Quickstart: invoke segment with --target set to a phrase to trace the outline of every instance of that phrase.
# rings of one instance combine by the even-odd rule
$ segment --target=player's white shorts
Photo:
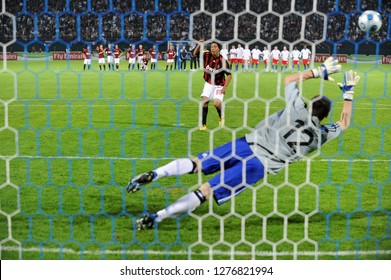
[[[99,64],[105,64],[105,58],[99,58]]]
[[[143,56],[138,56],[137,58],[137,62],[140,64],[144,63],[143,62]]]
[[[174,63],[174,59],[167,59],[167,63]]]
[[[91,59],[84,59],[84,64],[91,64]]]
[[[120,62],[120,58],[115,58],[114,61],[115,64],[119,64]]]
[[[135,64],[136,60],[136,59],[134,56],[133,58],[129,58],[129,64]]]
[[[205,81],[204,87],[202,92],[201,97],[206,97],[210,100],[214,100],[216,99],[221,101],[223,103],[224,95],[221,91],[223,87],[223,86],[216,85],[212,85],[206,82]]]
[[[113,63],[114,62],[113,57],[114,56],[107,56],[107,59],[108,63]]]
[[[155,58],[151,58],[151,63],[156,63],[157,61],[157,59]]]

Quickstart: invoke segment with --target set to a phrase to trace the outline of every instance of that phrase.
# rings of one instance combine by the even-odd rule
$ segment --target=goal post
[[[0,0],[0,144],[0,259],[305,259],[390,259],[391,163],[389,111],[391,106],[389,65],[391,61],[389,52],[391,17],[387,1],[304,1],[229,0],[209,1],[200,0],[102,1],[52,1]],[[147,212],[160,210],[188,192],[195,190],[210,177],[202,174],[169,177],[153,182],[137,193],[127,194],[125,187],[130,178],[179,158],[193,157],[249,133],[261,120],[284,108],[284,78],[293,72],[304,71],[301,58],[300,69],[289,60],[288,68],[277,67],[270,73],[259,58],[259,67],[243,71],[240,64],[232,69],[232,81],[224,100],[225,126],[218,126],[218,116],[210,104],[207,131],[199,131],[200,115],[200,96],[203,86],[203,59],[198,71],[165,71],[160,66],[154,71],[127,70],[127,61],[120,60],[117,72],[99,69],[97,53],[93,52],[91,69],[85,68],[82,50],[89,45],[106,44],[106,39],[126,50],[131,43],[159,46],[159,51],[173,43],[178,54],[181,47],[195,44],[202,38],[207,44],[215,40],[229,50],[231,45],[272,50],[276,45],[280,50],[285,46],[289,52],[306,47],[311,51],[309,68],[317,67],[330,55],[337,57],[345,70],[354,69],[361,77],[353,104],[353,116],[349,130],[319,151],[286,168],[277,175],[265,174],[265,178],[219,207],[212,199],[191,213],[160,223],[156,229],[138,232],[134,223]],[[339,121],[343,100],[337,84],[320,80],[299,85],[306,102],[315,94],[327,95],[333,102],[332,111],[326,122]],[[384,26],[377,33],[365,34],[358,30],[357,20],[364,7],[381,12]],[[336,81],[342,80],[342,74],[335,74]]]

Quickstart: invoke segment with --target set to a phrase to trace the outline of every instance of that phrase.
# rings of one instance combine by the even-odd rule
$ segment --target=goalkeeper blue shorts
[[[226,202],[246,189],[264,177],[264,167],[260,160],[254,155],[245,138],[240,138],[232,142],[222,145],[209,152],[199,154],[198,157],[200,159],[202,167],[202,172],[207,175],[220,171],[220,173],[208,181],[212,188],[215,201],[220,205]]]

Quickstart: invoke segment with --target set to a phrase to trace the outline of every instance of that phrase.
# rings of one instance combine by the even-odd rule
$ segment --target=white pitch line
[[[58,253],[70,254],[97,255],[102,255],[103,252],[106,255],[121,255],[125,253],[127,255],[143,255],[147,254],[152,255],[199,255],[206,256],[211,255],[210,251],[200,252],[193,252],[181,250],[182,251],[174,251],[132,250],[89,250],[79,251],[67,248],[41,248],[37,247],[25,248],[21,248],[13,246],[4,246],[0,248],[1,251],[28,252]],[[275,256],[352,256],[359,255],[357,256],[374,255],[391,255],[391,250],[382,250],[374,251],[376,250],[366,251],[362,250],[356,251],[351,251],[325,252],[321,251],[317,252],[313,251],[303,251],[291,252],[287,251],[283,252],[259,251],[252,252],[236,251],[234,252],[217,250],[212,252],[212,256],[262,256],[266,257]]]
[[[101,101],[106,102],[112,99],[94,99],[66,100],[58,99],[57,101],[63,102],[67,102],[67,104],[56,104],[52,99],[49,103],[43,104],[15,104],[9,103],[16,107],[45,107],[49,106],[54,107],[90,107],[94,108],[105,107],[128,107],[137,104],[137,100],[123,99],[125,100],[113,99],[111,100],[116,100],[130,102],[132,103],[127,104],[111,104],[113,103],[107,104],[72,104],[72,102],[88,102],[89,100],[94,101]],[[151,104],[150,102],[147,104],[143,104],[143,107],[155,107],[157,106],[161,108],[172,108],[172,105],[160,104]],[[390,110],[391,104],[376,104],[376,110]],[[370,110],[375,109],[371,105],[375,104],[367,103],[369,104],[359,104],[365,106],[355,106],[361,109]],[[232,106],[226,103],[226,108],[244,108],[241,106]],[[193,108],[194,106],[181,104],[181,108]],[[269,106],[269,108],[274,109],[281,109],[283,106]],[[252,109],[259,108],[259,106],[251,106],[251,105],[247,108]],[[38,99],[36,100],[31,100],[31,102],[36,101],[34,102],[42,101],[42,99]],[[174,99],[166,100],[167,101],[175,101]],[[196,106],[199,103],[194,102]],[[155,101],[150,99],[147,101]],[[155,100],[156,101],[163,101],[161,100]]]

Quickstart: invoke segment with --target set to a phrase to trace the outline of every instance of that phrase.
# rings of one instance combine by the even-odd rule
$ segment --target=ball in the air
[[[367,33],[372,33],[376,32],[380,29],[382,25],[382,21],[380,13],[377,12],[372,10],[367,10],[361,14],[358,21],[359,27],[361,30]]]

